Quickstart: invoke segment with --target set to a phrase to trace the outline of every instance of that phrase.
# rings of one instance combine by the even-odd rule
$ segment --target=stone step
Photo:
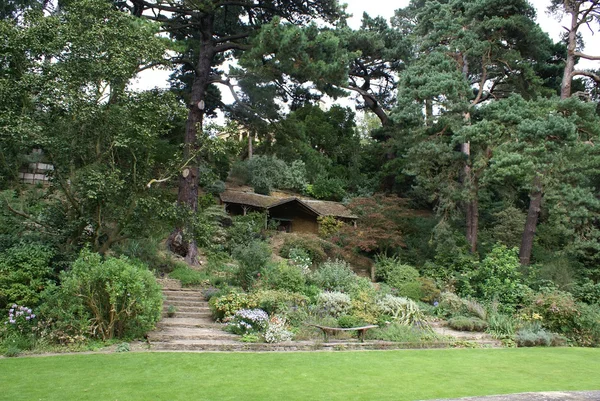
[[[206,312],[210,313],[210,309],[206,306],[181,306],[170,304],[164,303],[163,306],[163,312],[167,312],[170,306],[174,306],[176,310],[176,313],[187,312]]]
[[[161,329],[171,327],[185,327],[192,328],[196,327],[205,328],[221,328],[225,326],[223,324],[214,322],[211,318],[194,318],[176,317],[178,316],[171,318],[164,318],[157,323],[157,328]]]
[[[171,299],[183,301],[202,301],[206,302],[206,301],[202,295],[195,295],[175,294],[167,294],[163,293],[163,294],[167,299]]]
[[[208,311],[192,312],[182,312],[176,311],[174,316],[172,317],[187,318],[209,318],[212,316],[211,312],[207,310]],[[163,311],[162,316],[164,318],[168,317],[167,313]]]
[[[218,329],[210,328],[183,328],[180,327],[176,328],[171,328],[164,330],[153,332],[148,335],[148,339],[151,341],[164,342],[187,340],[195,340],[199,341],[208,340],[234,340],[240,337],[238,336]]]
[[[177,290],[168,290],[162,289],[162,293],[167,296],[178,296],[199,297],[203,297],[203,292],[200,290],[183,290],[185,289]]]
[[[180,306],[191,306],[204,307],[208,308],[209,304],[205,301],[191,300],[175,300],[168,298],[164,300],[163,304],[166,305],[171,305],[179,307]]]

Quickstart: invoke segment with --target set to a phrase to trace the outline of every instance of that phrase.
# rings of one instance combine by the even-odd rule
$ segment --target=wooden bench
[[[324,335],[324,341],[327,342],[328,340],[328,336],[336,332],[349,331],[355,331],[358,333],[360,342],[364,342],[364,338],[367,331],[372,328],[378,328],[378,325],[370,325],[359,327],[348,328],[330,327],[318,325],[309,325],[318,328],[322,330]]]

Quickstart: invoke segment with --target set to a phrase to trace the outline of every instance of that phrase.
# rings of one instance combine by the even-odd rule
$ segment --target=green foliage
[[[108,257],[103,261],[100,255],[84,250],[68,272],[61,272],[61,295],[69,297],[74,304],[80,303],[90,318],[90,331],[92,335],[106,340],[115,337],[121,337],[140,338],[155,326],[160,317],[162,306],[162,293],[154,277],[145,266],[133,263],[124,257],[118,258]]]
[[[517,326],[518,322],[512,315],[500,313],[496,310],[493,310],[489,315],[487,320],[488,324],[488,332],[497,338],[512,338],[516,331]]]
[[[346,191],[344,190],[345,182],[339,178],[319,176],[312,184],[306,186],[306,191],[308,195],[317,199],[335,201],[341,201],[346,195]]]
[[[438,340],[437,335],[432,331],[413,326],[406,325],[399,322],[395,322],[385,327],[369,330],[366,335],[368,339],[406,343],[420,343],[426,341],[434,341]]]
[[[488,323],[476,317],[457,316],[448,320],[448,326],[454,330],[463,331],[472,331],[481,332],[485,331],[488,327]]]
[[[328,238],[335,234],[344,226],[344,222],[341,221],[332,216],[319,216],[317,219],[319,226],[319,236],[323,238]]]
[[[233,257],[239,261],[239,268],[237,274],[237,279],[242,288],[247,289],[253,284],[270,259],[271,255],[271,249],[265,242],[255,241],[243,246],[238,246],[233,251]]]
[[[365,322],[360,318],[356,316],[350,315],[343,315],[339,317],[338,316],[337,323],[338,321],[338,326],[342,328],[347,328],[360,327],[365,325]]]
[[[208,276],[206,272],[195,270],[191,268],[184,264],[180,264],[169,274],[169,278],[179,280],[184,287],[189,286],[195,286],[208,283]]]
[[[290,253],[292,249],[302,249],[307,252],[313,264],[319,264],[323,262],[328,258],[324,248],[324,243],[320,240],[310,236],[286,235],[284,239],[284,243],[280,250],[280,256],[287,258],[290,258]]]
[[[515,336],[515,341],[519,347],[551,346],[560,346],[565,344],[565,340],[561,337],[555,334],[549,332],[543,329],[533,330],[524,328],[518,331]]]
[[[474,291],[474,295],[478,298],[488,302],[498,301],[501,306],[509,310],[513,309],[518,305],[524,303],[530,291],[523,283],[519,270],[520,265],[516,250],[511,250],[503,246],[496,246],[492,250],[483,260],[480,264],[478,269],[471,275],[469,275],[469,281]]]
[[[389,294],[377,301],[377,306],[380,312],[387,317],[396,322],[403,325],[409,325],[418,324],[424,322],[424,316],[419,307],[415,302],[407,298],[401,297],[397,297]]]
[[[328,261],[319,266],[312,274],[311,279],[316,285],[326,291],[346,292],[347,293],[351,292],[358,278],[347,263],[341,260],[336,260],[334,261]]]
[[[228,239],[226,248],[231,251],[237,247],[247,245],[259,238],[261,233],[264,228],[265,216],[259,213],[250,213],[244,216],[237,216],[233,217],[231,226],[227,230],[227,237]]]
[[[367,323],[372,324],[376,323],[381,313],[380,309],[376,301],[376,295],[373,291],[360,289],[352,296],[351,307],[352,307],[351,312],[352,315]]]
[[[352,305],[350,296],[344,293],[336,291],[324,291],[317,296],[316,304],[320,313],[328,316],[337,317],[349,313],[351,309]]]
[[[125,342],[118,344],[115,350],[117,353],[127,352],[131,351],[130,344],[126,342]]]
[[[231,317],[239,310],[257,308],[256,301],[244,293],[231,292],[228,294],[211,298],[209,303],[214,319],[222,321]]]
[[[253,187],[255,192],[260,194],[269,195],[273,189],[288,189],[302,192],[306,184],[306,172],[304,163],[298,160],[288,164],[274,156],[262,156],[258,155],[242,162],[238,162],[233,168],[232,175]]]
[[[288,310],[306,305],[308,301],[307,297],[301,294],[283,290],[260,290],[250,294],[250,304],[255,305],[266,312],[270,315],[284,313]]]
[[[268,265],[264,272],[262,279],[267,287],[277,290],[283,290],[293,292],[303,292],[306,284],[306,278],[301,268],[284,262]]]
[[[573,292],[574,296],[580,301],[592,305],[600,305],[600,283],[594,283],[591,281],[586,281],[574,287]]]
[[[463,316],[468,316],[480,318],[482,320],[487,320],[487,313],[485,308],[475,300],[469,299],[464,299],[453,293],[449,292],[442,292],[438,306],[438,314],[448,317],[465,315]]]
[[[41,292],[50,285],[55,275],[51,266],[51,262],[54,255],[54,251],[48,247],[40,244],[32,244],[20,243],[0,253],[0,309],[4,309],[8,305],[14,303],[35,307],[41,302]]]

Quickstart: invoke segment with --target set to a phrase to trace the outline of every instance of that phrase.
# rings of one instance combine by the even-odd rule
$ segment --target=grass
[[[124,353],[0,359],[0,400],[170,400],[394,400],[398,401],[536,391],[600,389],[600,349],[564,348],[531,349],[413,350],[378,352],[236,353]]]

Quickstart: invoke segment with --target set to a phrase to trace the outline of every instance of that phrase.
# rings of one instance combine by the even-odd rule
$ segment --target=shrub
[[[289,263],[293,266],[298,267],[302,272],[306,274],[310,272],[310,266],[312,265],[312,261],[308,252],[302,248],[292,248],[289,252]]]
[[[389,317],[393,320],[404,325],[411,325],[416,323],[420,323],[424,321],[424,316],[417,304],[408,298],[398,297],[388,294],[378,301],[377,302],[377,306],[380,312],[381,313]]]
[[[308,236],[300,236],[291,234],[293,235],[285,235],[284,242],[280,250],[280,256],[290,259],[290,253],[292,249],[302,249],[307,252],[313,264],[319,264],[323,262],[328,258],[324,248],[324,242],[316,238]]]
[[[488,324],[484,321],[480,319],[475,317],[458,316],[450,319],[448,322],[449,327],[455,330],[462,331],[473,331],[480,332],[484,331],[488,328]]]
[[[256,307],[255,300],[249,298],[247,294],[243,293],[231,292],[231,293],[217,297],[210,298],[209,304],[214,318],[222,321],[227,320],[233,316],[238,310],[245,309],[251,309]]]
[[[540,293],[535,296],[532,304],[523,311],[530,314],[538,313],[543,319],[543,325],[552,332],[563,333],[569,333],[574,327],[576,318],[579,314],[578,308],[573,296],[569,293],[557,290],[550,290]]]
[[[237,247],[245,246],[259,239],[264,226],[265,218],[264,214],[253,212],[243,216],[235,216],[232,220],[232,225],[227,228],[227,249],[232,253]]]
[[[285,319],[273,315],[270,319],[267,327],[264,334],[264,338],[267,343],[276,343],[280,342],[289,341],[293,338],[293,333],[289,331],[285,328]]]
[[[0,309],[4,309],[8,305],[12,303],[16,303],[21,305],[25,304],[33,307],[38,306],[41,300],[41,293],[46,287],[52,283],[53,272],[50,263],[54,255],[53,251],[49,248],[45,246],[37,244],[19,244],[0,253]]]
[[[591,305],[600,305],[600,283],[595,283],[589,280],[576,286],[573,290],[573,294],[579,301],[584,302]]]
[[[265,284],[270,288],[289,291],[292,292],[301,292],[304,290],[306,283],[306,278],[301,268],[284,262],[277,264],[272,264],[265,270],[263,279]]]
[[[421,283],[421,286],[420,290],[422,295],[420,299],[422,301],[431,304],[439,300],[441,294],[440,290],[435,283],[431,278],[422,277],[418,279]]]
[[[319,176],[312,185],[307,185],[306,190],[307,194],[317,199],[336,201],[341,201],[346,196],[346,192],[344,188],[346,183],[341,179],[333,177]]]
[[[306,170],[303,161],[295,161],[289,165],[284,161],[274,156],[265,156],[257,155],[250,159],[235,164],[232,171],[232,175],[251,185],[256,193],[268,195],[273,188],[298,190],[296,191],[302,191],[306,185]]]
[[[97,254],[84,250],[73,264],[71,270],[61,273],[62,286],[64,290],[61,294],[68,297],[72,300],[80,300],[84,309],[91,318],[91,334],[100,337],[105,340],[115,337],[140,337],[153,328],[155,324],[159,319],[162,307],[162,295],[161,290],[151,272],[144,266],[135,264],[125,257],[118,258],[108,257],[104,260]]]
[[[438,339],[438,336],[432,330],[420,327],[404,325],[398,322],[394,322],[387,326],[376,329],[369,330],[366,335],[369,339],[395,342],[410,343],[419,343],[425,341],[434,341]]]
[[[473,274],[468,276],[471,285],[474,290],[476,298],[490,302],[497,301],[501,307],[506,309],[506,311],[514,311],[517,305],[524,303],[529,289],[522,282],[519,270],[520,264],[517,253],[515,249],[509,249],[504,246],[496,246],[492,250],[484,259],[480,264],[478,269]]]
[[[484,307],[476,301],[471,299],[464,299],[453,293],[449,292],[443,292],[440,296],[440,300],[438,306],[438,314],[448,317],[465,315],[479,318],[482,320],[487,320],[487,313]]]
[[[549,346],[560,346],[565,344],[565,340],[560,336],[542,329],[533,330],[529,329],[520,329],[515,336],[515,341],[519,347]]]
[[[326,291],[319,294],[317,298],[317,305],[321,313],[327,315],[335,317],[345,314],[349,313],[351,309],[352,305],[350,296],[346,294],[339,292],[330,292]]]
[[[328,261],[319,266],[316,271],[313,272],[312,279],[316,285],[326,291],[331,291],[350,292],[357,278],[356,274],[351,269],[349,265],[345,261],[339,260]]]
[[[496,312],[498,311],[496,309],[489,314],[488,319],[488,327],[487,332],[493,336],[497,338],[503,338],[512,337],[515,333],[517,322],[515,318],[510,315]]]
[[[235,334],[242,335],[249,333],[253,333],[260,332],[266,329],[269,321],[268,314],[264,311],[260,309],[241,309],[236,312],[227,326],[229,330]]]
[[[338,326],[342,328],[350,328],[364,326],[365,322],[360,318],[356,316],[350,315],[343,315],[338,318]]]
[[[263,242],[255,241],[245,246],[241,246],[234,249],[233,256],[239,261],[239,269],[237,274],[237,278],[240,285],[246,290],[249,288],[256,279],[261,270],[265,267],[271,256],[271,250],[267,244]]]
[[[335,234],[343,227],[345,223],[339,220],[332,216],[319,216],[317,220],[319,229],[319,236],[323,238],[328,238]]]
[[[260,290],[249,295],[250,303],[267,312],[269,315],[279,313],[284,313],[289,309],[295,307],[306,305],[308,301],[307,297],[301,294],[277,290]]]
[[[359,291],[352,299],[352,315],[356,316],[366,323],[373,324],[377,322],[380,315],[381,311],[376,302],[375,297],[375,293],[371,291]]]
[[[173,279],[179,280],[183,286],[194,286],[203,284],[207,285],[209,281],[206,273],[196,270],[192,269],[186,265],[179,264],[170,274],[169,272],[169,277]]]

